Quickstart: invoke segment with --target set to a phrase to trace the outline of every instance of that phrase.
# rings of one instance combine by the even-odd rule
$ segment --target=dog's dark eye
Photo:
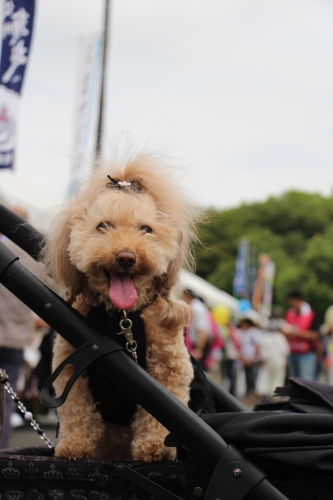
[[[140,230],[144,231],[146,233],[152,233],[152,231],[153,231],[151,227],[147,226],[141,226]]]
[[[109,227],[113,227],[111,226],[113,225],[108,222],[102,222],[97,226],[97,229],[99,229],[105,230]]]

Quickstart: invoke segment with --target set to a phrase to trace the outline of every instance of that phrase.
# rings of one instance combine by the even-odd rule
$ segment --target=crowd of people
[[[329,383],[333,383],[333,341],[331,340],[333,331],[333,306],[327,310],[324,324],[320,325],[315,314],[300,292],[296,290],[289,293],[288,298],[289,308],[284,315],[273,309],[273,314],[269,320],[262,322],[256,314],[251,310],[237,318],[232,318],[231,312],[224,306],[217,306],[210,311],[202,299],[189,290],[184,290],[182,298],[193,308],[193,319],[186,332],[185,339],[190,352],[201,365],[215,380],[227,386],[231,394],[240,397],[245,397],[249,402],[259,396],[272,396],[275,388],[284,385],[289,377],[295,376],[309,380],[320,380]]]

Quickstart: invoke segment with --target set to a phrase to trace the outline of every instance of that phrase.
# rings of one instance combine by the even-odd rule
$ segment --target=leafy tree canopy
[[[276,275],[274,287],[274,303],[284,308],[287,308],[286,297],[289,290],[297,288],[302,291],[306,298],[322,320],[327,307],[333,303],[333,197],[326,198],[318,194],[310,194],[291,190],[280,197],[272,197],[263,203],[243,204],[237,208],[221,211],[211,210],[207,211],[207,222],[200,225],[199,236],[203,244],[197,251],[197,273],[219,288],[231,293],[238,246],[241,239],[246,237],[259,253],[269,253],[276,264]]]

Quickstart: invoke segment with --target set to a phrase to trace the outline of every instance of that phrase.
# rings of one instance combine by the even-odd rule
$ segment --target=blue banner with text
[[[12,168],[14,159],[14,154],[17,120],[17,116],[22,85],[29,54],[33,25],[35,6],[35,0],[5,0],[4,5],[2,32],[2,47],[0,65],[0,168]]]

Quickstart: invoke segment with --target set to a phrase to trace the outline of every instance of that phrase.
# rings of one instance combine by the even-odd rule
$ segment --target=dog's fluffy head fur
[[[136,256],[136,262],[129,270],[138,297],[132,309],[138,309],[149,302],[156,292],[166,298],[177,280],[180,268],[185,264],[191,263],[191,243],[195,238],[195,209],[179,186],[172,172],[165,161],[152,154],[139,154],[130,158],[125,165],[100,163],[89,180],[82,184],[75,197],[66,204],[53,222],[50,234],[45,247],[44,258],[50,273],[56,280],[66,286],[68,299],[73,303],[80,295],[85,301],[88,296],[95,297],[112,307],[109,291],[112,275],[124,273],[117,260],[117,256],[121,251],[131,252]],[[106,186],[109,181],[107,175],[118,181],[139,181],[141,191],[134,190],[130,187],[122,189]]]

